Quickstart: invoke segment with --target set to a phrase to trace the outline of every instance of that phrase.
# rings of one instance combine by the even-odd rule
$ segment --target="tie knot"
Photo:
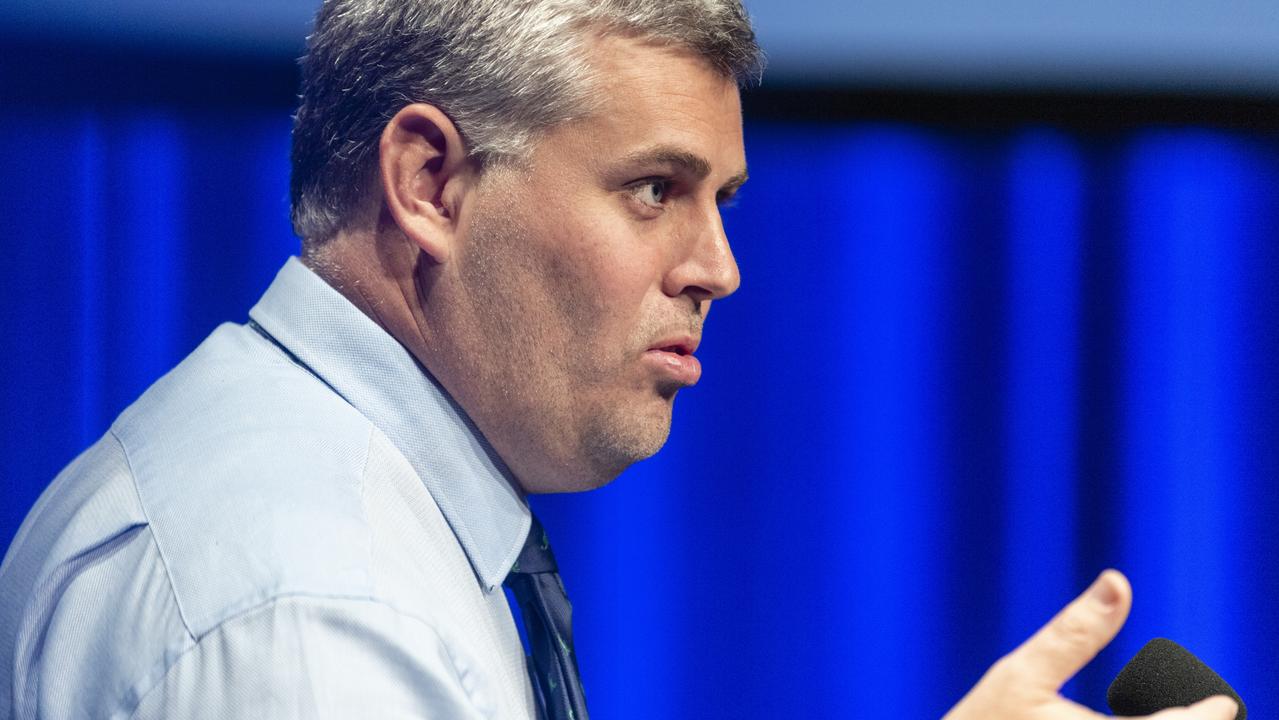
[[[513,574],[555,573],[559,571],[545,530],[534,515],[527,538],[515,564],[510,571]]]

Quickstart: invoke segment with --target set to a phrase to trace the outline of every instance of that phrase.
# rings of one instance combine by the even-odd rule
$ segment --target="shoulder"
[[[410,658],[450,687],[483,666],[514,688],[523,677],[494,664],[484,628],[505,609],[479,598],[468,566],[448,526],[407,461],[371,423],[331,389],[248,328],[225,325],[120,416],[106,437],[68,467],[39,500],[0,573],[0,643],[12,650],[20,636],[41,637],[43,645],[21,677],[41,678],[42,696],[93,697],[129,705],[160,683],[155,699],[163,710],[173,698],[201,696],[184,692],[185,684],[199,681],[229,653],[269,654],[283,632],[304,650],[322,646],[332,672],[298,675],[313,690],[331,684],[357,665],[394,667]],[[514,668],[523,659],[512,630]],[[400,657],[410,636],[417,655]],[[297,655],[272,660],[287,666]],[[0,646],[0,661],[14,659]]]
[[[167,567],[177,601],[192,633],[197,637],[230,616],[280,594],[359,596],[369,593],[369,530],[362,503],[362,482],[372,430],[371,423],[325,385],[247,327],[222,326],[186,360],[144,394],[111,428],[129,465],[141,509]]]
[[[224,325],[207,338],[192,354],[150,388],[116,420],[111,429],[126,453],[131,469],[139,478],[153,471],[187,470],[199,475],[215,472],[278,469],[289,479],[300,475],[289,468],[334,469],[347,475],[359,471],[372,424],[321,381],[254,332],[242,326]]]

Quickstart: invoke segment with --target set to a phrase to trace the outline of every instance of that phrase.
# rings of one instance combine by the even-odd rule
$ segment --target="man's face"
[[[530,492],[588,489],[608,482],[630,464],[655,453],[668,436],[674,395],[701,375],[694,355],[711,300],[734,292],[740,277],[721,224],[720,206],[746,178],[739,97],[735,85],[693,56],[632,40],[612,39],[599,42],[594,53],[603,104],[594,116],[560,126],[543,137],[526,163],[488,170],[461,206],[455,254],[444,267],[454,288],[443,312],[451,347],[437,349],[451,367],[443,381]],[[423,287],[429,305],[431,288]]]

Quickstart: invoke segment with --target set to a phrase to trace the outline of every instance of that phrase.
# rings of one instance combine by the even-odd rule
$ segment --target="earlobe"
[[[386,209],[405,236],[438,263],[447,262],[452,252],[456,222],[456,209],[449,206],[457,202],[458,192],[445,193],[446,187],[463,181],[466,157],[460,134],[449,118],[435,106],[419,103],[405,106],[384,127],[379,146],[379,171]]]

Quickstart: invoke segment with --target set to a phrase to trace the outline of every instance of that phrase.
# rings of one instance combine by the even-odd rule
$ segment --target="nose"
[[[737,290],[740,284],[740,273],[724,229],[718,206],[714,205],[689,229],[689,234],[679,245],[680,251],[675,263],[664,279],[663,290],[668,296],[688,295],[699,303],[728,296]]]

